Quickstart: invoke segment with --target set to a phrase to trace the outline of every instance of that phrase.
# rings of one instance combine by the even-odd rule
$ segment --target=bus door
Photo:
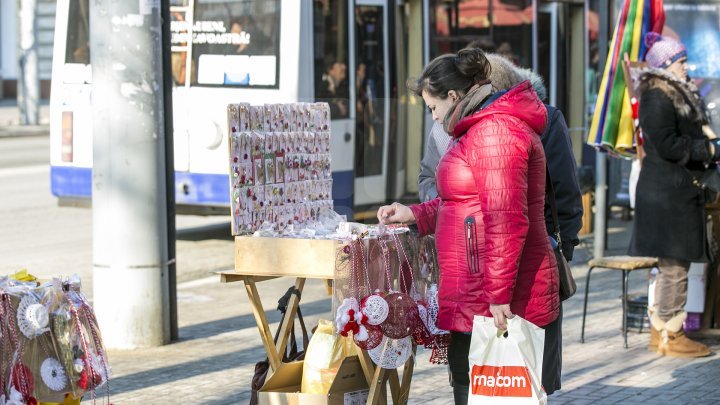
[[[331,115],[331,168],[333,175],[333,187],[332,192],[335,211],[343,215],[347,215],[348,221],[353,219],[354,168],[355,138],[355,111],[353,103],[355,88],[349,84],[354,82],[353,57],[350,46],[351,42],[349,24],[354,18],[351,2],[344,0],[312,0],[312,24],[304,24],[312,27],[312,41],[306,41],[302,44],[312,44],[313,54],[313,67],[314,101],[329,103]],[[303,99],[298,101],[311,101]]]
[[[354,37],[355,53],[354,57],[356,106],[355,147],[355,183],[354,204],[358,206],[383,203],[387,197],[389,131],[390,91],[390,79],[388,59],[388,12],[385,0],[355,0]]]

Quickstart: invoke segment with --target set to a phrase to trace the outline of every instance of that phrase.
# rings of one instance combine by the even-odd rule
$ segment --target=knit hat
[[[656,68],[666,68],[680,59],[687,56],[685,47],[679,42],[669,37],[663,36],[654,32],[649,32],[645,37],[645,44],[648,49],[645,59],[649,66]]]

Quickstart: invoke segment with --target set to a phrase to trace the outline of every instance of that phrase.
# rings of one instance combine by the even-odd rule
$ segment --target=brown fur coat
[[[669,97],[679,115],[691,121],[704,125],[708,123],[707,112],[704,103],[700,97],[697,87],[692,81],[681,81],[669,73],[664,70],[655,68],[644,68],[641,73],[637,84],[638,97],[645,91],[654,88],[659,89]]]

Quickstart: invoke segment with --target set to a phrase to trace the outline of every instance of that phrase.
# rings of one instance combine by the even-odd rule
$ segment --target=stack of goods
[[[110,370],[94,313],[87,300],[80,290],[80,283],[77,277],[65,281],[57,279],[39,286],[32,276],[10,278],[0,278],[0,404],[41,404],[45,402],[70,404],[78,402],[89,391],[94,401],[96,397],[96,391],[103,386],[110,404],[109,382]]]
[[[330,111],[327,103],[293,103],[256,106],[246,104],[233,104],[228,106],[230,173],[230,183],[233,235],[248,234],[263,228],[269,228],[281,232],[290,226],[301,226],[318,220],[322,209],[332,209],[332,179],[330,167]]]
[[[335,298],[338,305],[336,311],[336,329],[342,336],[352,336],[357,345],[368,352],[373,361],[383,368],[392,369],[402,366],[412,354],[413,344],[422,345],[433,350],[432,363],[447,363],[446,351],[449,341],[449,333],[436,327],[438,311],[437,288],[438,274],[434,251],[434,241],[425,239],[418,239],[400,231],[390,229],[381,233],[375,238],[367,237],[368,233],[354,235],[339,254],[336,264]]]

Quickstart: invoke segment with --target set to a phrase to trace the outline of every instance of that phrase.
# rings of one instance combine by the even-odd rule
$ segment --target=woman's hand
[[[415,222],[415,218],[411,208],[396,202],[390,205],[380,207],[377,213],[377,217],[380,223],[385,224],[400,223],[411,224]]]
[[[702,128],[703,132],[708,139],[717,139],[718,137],[714,132],[711,127],[707,126],[709,125],[704,125]]]
[[[495,325],[498,329],[503,330],[507,330],[507,319],[514,317],[510,309],[510,305],[508,304],[498,305],[490,304],[489,310],[493,316]]]

